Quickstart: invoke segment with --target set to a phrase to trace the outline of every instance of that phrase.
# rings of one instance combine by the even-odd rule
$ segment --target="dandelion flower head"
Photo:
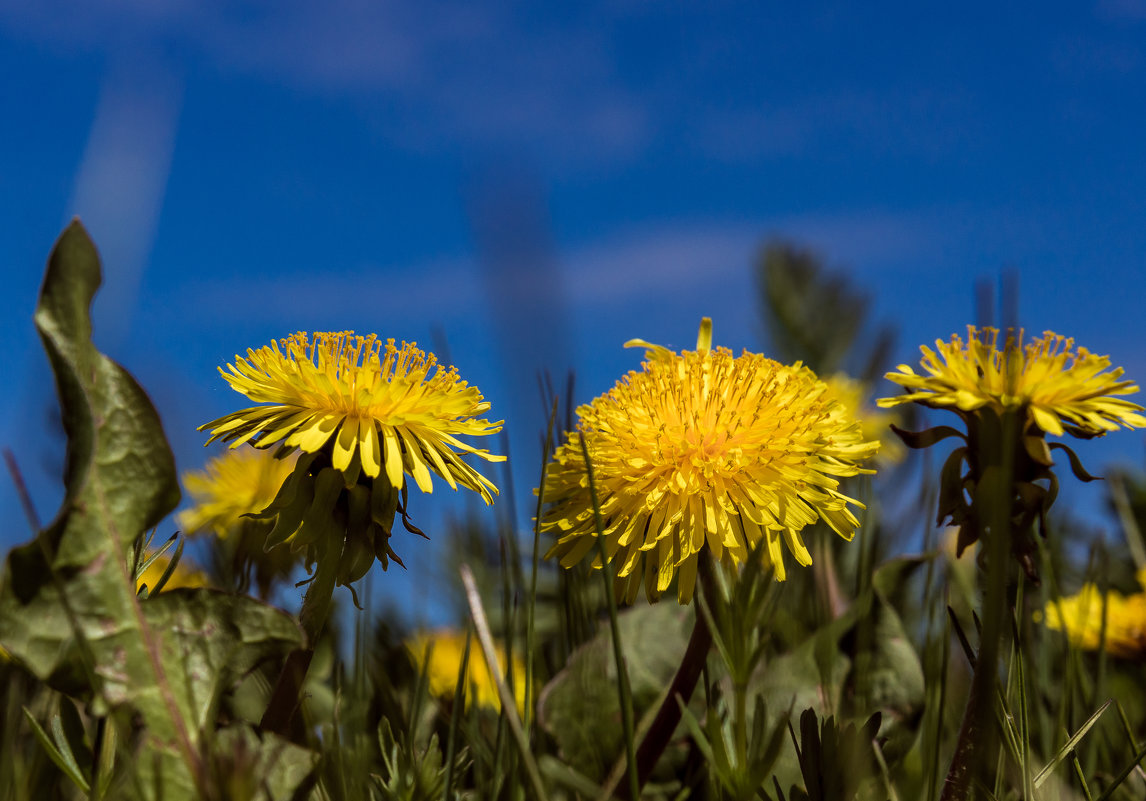
[[[293,470],[295,460],[293,456],[282,459],[275,458],[271,451],[248,447],[227,450],[221,455],[209,460],[202,471],[190,470],[183,473],[182,483],[195,504],[179,515],[179,523],[185,533],[211,532],[222,539],[234,534],[243,522],[245,515],[260,512],[271,504],[283,483]]]
[[[616,569],[618,591],[631,604],[643,583],[649,601],[658,599],[679,571],[678,599],[683,605],[692,599],[700,552],[707,546],[714,558],[740,564],[756,546],[781,581],[785,578],[784,545],[800,565],[812,563],[801,530],[820,520],[849,540],[859,523],[849,505],[863,505],[839,491],[839,479],[868,471],[858,464],[877,453],[879,442],[865,440],[858,423],[829,394],[828,387],[803,365],[787,366],[746,350],[741,356],[711,345],[711,320],[703,319],[696,349],[679,353],[635,339],[625,346],[647,348],[643,368],[622,378],[613,389],[578,409],[578,428],[557,451],[545,477],[542,529],[558,536],[547,555],[568,568],[591,553],[598,568],[597,530],[583,447],[589,454],[600,511],[605,553]]]
[[[1074,646],[1083,650],[1097,650],[1104,644],[1106,652],[1124,658],[1141,658],[1146,655],[1146,570],[1139,570],[1137,579],[1143,588],[1142,592],[1127,595],[1111,590],[1104,594],[1093,584],[1085,584],[1077,595],[1048,601],[1044,613],[1046,625],[1052,629],[1063,631]],[[1105,622],[1105,640],[1102,631]]]
[[[199,427],[212,430],[208,443],[220,438],[235,448],[247,443],[259,448],[278,447],[278,454],[300,451],[295,467],[271,503],[258,517],[276,521],[266,541],[267,549],[288,542],[293,552],[305,551],[308,564],[337,561],[337,583],[348,586],[367,572],[376,557],[386,567],[390,558],[402,563],[388,543],[397,512],[408,530],[421,534],[409,521],[405,505],[407,473],[422,492],[432,493],[434,472],[455,491],[460,485],[480,494],[489,505],[498,489],[461,457],[472,454],[491,462],[505,459],[462,441],[459,436],[486,436],[500,431],[501,425],[478,417],[490,408],[477,388],[460,379],[455,368],[442,369],[434,356],[410,344],[341,332],[315,334],[313,341],[303,332],[241,356],[221,372],[232,388],[261,405],[243,409]]]
[[[1026,409],[1030,420],[1040,431],[1059,436],[1066,432],[1078,437],[1093,437],[1122,427],[1146,427],[1146,418],[1139,414],[1143,407],[1117,396],[1138,392],[1136,384],[1122,379],[1122,368],[1111,369],[1110,357],[1096,355],[1081,347],[1075,348],[1074,341],[1048,331],[1023,346],[1021,330],[1016,338],[1009,333],[1000,347],[1000,332],[993,328],[978,329],[969,325],[967,341],[954,334],[949,342],[937,341],[935,351],[923,345],[921,365],[927,375],[919,375],[906,363],[885,377],[909,390],[906,394],[877,401],[883,408],[913,401],[934,408],[952,408],[969,413],[988,405],[1000,413]]]
[[[248,353],[220,372],[233,389],[264,405],[241,410],[199,427],[212,430],[209,442],[219,438],[235,447],[245,442],[264,448],[280,443],[312,454],[330,445],[333,468],[344,472],[358,466],[368,477],[377,478],[384,470],[392,488],[401,489],[407,472],[423,492],[432,492],[432,470],[455,490],[459,484],[479,493],[488,505],[497,491],[495,486],[460,458],[459,453],[473,454],[492,462],[505,459],[458,440],[458,435],[481,436],[500,432],[501,422],[492,423],[476,417],[490,409],[477,388],[460,379],[455,368],[442,369],[433,354],[427,354],[410,342],[397,347],[392,339],[384,342],[374,335],[356,336],[349,332],[315,333],[313,341],[304,332]]]

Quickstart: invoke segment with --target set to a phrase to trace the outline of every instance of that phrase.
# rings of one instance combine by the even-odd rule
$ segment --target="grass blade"
[[[1046,766],[1034,777],[1033,784],[1034,789],[1039,789],[1056,768],[1073,752],[1083,738],[1095,724],[1110,705],[1111,701],[1107,701],[1072,735],[1068,739]]]

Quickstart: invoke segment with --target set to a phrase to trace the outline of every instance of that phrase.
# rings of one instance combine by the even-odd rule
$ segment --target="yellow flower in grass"
[[[500,431],[501,424],[478,418],[490,408],[477,388],[460,379],[455,368],[443,369],[433,356],[411,344],[341,333],[315,333],[313,341],[303,332],[238,357],[221,373],[232,387],[260,405],[235,412],[199,427],[212,430],[208,443],[220,438],[235,447],[248,443],[257,447],[301,451],[296,468],[262,516],[276,520],[267,547],[288,541],[295,550],[306,550],[308,561],[327,557],[339,560],[338,582],[345,585],[362,577],[376,556],[386,565],[388,557],[397,559],[388,543],[396,512],[411,531],[405,507],[406,473],[423,492],[432,492],[434,473],[455,490],[461,485],[478,493],[491,504],[497,487],[461,458],[468,453],[492,462],[505,459],[461,441],[460,436],[486,436]]]
[[[1144,408],[1119,396],[1139,391],[1135,383],[1122,379],[1123,370],[1111,367],[1110,358],[1096,355],[1051,331],[1023,345],[1023,331],[1016,336],[1009,332],[1002,343],[997,329],[968,327],[968,341],[954,335],[949,342],[937,341],[935,350],[922,346],[922,375],[906,364],[885,376],[908,390],[905,394],[877,401],[882,408],[912,402],[957,413],[966,425],[966,433],[944,426],[917,433],[896,431],[910,447],[924,448],[950,436],[959,436],[965,444],[953,450],[943,467],[938,506],[938,523],[950,522],[960,527],[958,546],[960,552],[989,530],[979,490],[989,469],[1010,465],[1011,549],[1029,576],[1038,578],[1033,555],[1037,547],[1029,531],[1037,519],[1041,535],[1046,536],[1046,517],[1059,489],[1051,452],[1055,448],[1067,452],[1073,473],[1082,480],[1092,480],[1073,451],[1062,442],[1047,443],[1046,434],[1092,438],[1120,428],[1146,427],[1146,418],[1138,413]]]
[[[1048,602],[1044,611],[1046,626],[1064,632],[1075,647],[1085,650],[1097,650],[1103,641],[1103,615],[1105,606],[1105,650],[1114,656],[1126,658],[1141,658],[1146,656],[1146,570],[1139,570],[1138,579],[1145,591],[1125,596],[1111,589],[1104,596],[1094,584],[1085,584],[1077,595]]]
[[[443,630],[417,635],[406,644],[407,650],[417,669],[425,668],[430,692],[440,698],[453,699],[465,649],[466,637],[464,632]],[[466,678],[466,709],[475,704],[480,707],[501,711],[501,704],[496,683],[475,636],[471,641]],[[518,714],[525,717],[525,666],[520,657],[514,653],[513,664],[513,689]],[[503,671],[507,670],[505,653],[500,645],[495,645],[495,653]]]
[[[906,363],[885,377],[907,389],[909,393],[877,401],[882,408],[912,402],[935,408],[951,407],[967,413],[991,405],[998,413],[1026,409],[1031,421],[1043,432],[1059,436],[1066,432],[1081,437],[1092,437],[1120,428],[1146,427],[1146,417],[1137,414],[1143,407],[1116,396],[1137,393],[1138,387],[1131,381],[1122,380],[1122,368],[1111,369],[1110,357],[1093,354],[1080,346],[1076,352],[1073,340],[1049,332],[1023,346],[1021,330],[1016,340],[1009,333],[1000,349],[998,329],[969,326],[967,343],[954,334],[949,342],[937,341],[935,351],[923,346],[921,365],[928,375],[919,375]]]
[[[276,580],[287,579],[300,560],[288,547],[265,548],[271,527],[267,521],[251,517],[269,507],[295,466],[296,454],[279,459],[269,450],[243,446],[209,460],[202,471],[185,471],[181,481],[195,504],[178,515],[180,525],[186,535],[209,533],[217,537],[240,579],[240,588],[245,590],[248,579],[248,568],[252,566],[261,597],[267,597]]]
[[[293,470],[295,456],[277,459],[270,451],[248,447],[228,450],[222,455],[209,460],[202,471],[185,471],[182,477],[183,486],[194,501],[195,505],[179,514],[179,523],[186,534],[209,532],[221,538],[229,537],[244,521],[244,515],[260,512],[271,504],[283,483]]]
[[[635,339],[625,346],[647,348],[641,372],[630,372],[613,389],[578,409],[578,432],[570,432],[545,475],[543,529],[558,536],[547,555],[568,568],[589,554],[598,568],[597,533],[582,443],[587,446],[600,508],[605,554],[616,569],[618,592],[631,604],[644,584],[646,597],[655,601],[679,572],[678,599],[683,605],[692,599],[700,553],[707,546],[714,558],[741,564],[756,545],[779,579],[785,579],[784,546],[801,566],[812,563],[801,530],[820,520],[848,540],[859,524],[849,505],[863,505],[839,491],[839,478],[873,472],[858,465],[878,451],[879,443],[865,439],[857,422],[830,396],[828,386],[802,365],[787,366],[748,351],[737,357],[728,349],[711,347],[711,320],[702,320],[696,350],[679,353]]]

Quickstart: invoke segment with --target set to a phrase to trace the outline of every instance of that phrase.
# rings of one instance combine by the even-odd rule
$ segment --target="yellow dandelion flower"
[[[440,630],[417,635],[407,642],[406,648],[416,668],[421,669],[425,665],[430,692],[440,698],[453,699],[465,649],[466,637],[464,633],[450,630]],[[475,637],[471,643],[466,679],[466,709],[474,705],[500,712],[501,705],[496,683]],[[525,716],[525,665],[516,653],[513,660],[513,690],[519,715]],[[507,667],[505,653],[500,645],[495,645],[495,654],[504,671]],[[429,663],[425,662],[429,651]]]
[[[928,375],[918,375],[908,364],[900,365],[897,372],[888,373],[886,377],[910,391],[906,394],[877,401],[882,408],[912,402],[935,408],[951,407],[968,413],[989,405],[999,413],[1026,409],[1031,421],[1043,432],[1060,436],[1065,432],[1080,437],[1093,437],[1120,428],[1146,427],[1146,418],[1138,414],[1144,407],[1115,396],[1133,394],[1139,389],[1132,381],[1122,380],[1122,368],[1111,369],[1110,357],[1096,355],[1081,347],[1075,350],[1074,341],[1048,331],[1023,346],[1021,330],[1016,339],[1009,334],[1000,349],[998,329],[969,326],[967,343],[954,334],[949,342],[937,341],[935,351],[923,346],[921,365]]]
[[[859,423],[863,440],[879,440],[880,448],[876,458],[877,464],[890,465],[897,463],[903,459],[905,452],[902,442],[892,434],[891,424],[897,422],[897,415],[890,412],[884,412],[872,407],[869,402],[869,385],[842,372],[838,372],[823,379],[828,387],[828,396],[836,400],[842,408],[845,416],[855,419]]]
[[[249,568],[253,567],[260,597],[267,598],[276,581],[287,579],[300,561],[297,553],[286,547],[267,548],[267,536],[271,529],[269,521],[252,517],[270,506],[296,465],[297,454],[278,459],[268,450],[245,446],[235,449],[229,449],[219,456],[209,460],[202,471],[184,471],[182,478],[183,485],[194,504],[178,516],[180,525],[186,535],[209,533],[218,538],[220,547],[239,579],[238,588],[245,591],[249,581]]]
[[[269,451],[247,447],[229,450],[208,462],[202,471],[185,471],[182,477],[184,487],[193,500],[195,505],[179,514],[179,523],[186,534],[209,532],[223,539],[234,534],[244,521],[244,515],[261,512],[273,501],[283,483],[293,470],[295,460],[293,456],[281,459],[275,458]]]
[[[782,542],[801,566],[812,562],[801,531],[821,519],[842,537],[850,539],[859,523],[848,504],[863,505],[839,491],[839,478],[874,472],[857,464],[877,453],[879,442],[865,440],[858,424],[829,394],[828,386],[802,365],[787,366],[748,351],[737,357],[728,349],[711,347],[711,320],[703,319],[696,350],[678,353],[637,339],[625,345],[647,348],[642,370],[628,373],[613,389],[578,409],[578,431],[569,433],[548,470],[543,492],[547,507],[540,527],[558,538],[547,554],[568,568],[596,550],[597,534],[582,447],[583,438],[592,464],[602,520],[605,555],[617,567],[617,591],[633,603],[642,583],[650,601],[666,590],[679,569],[678,601],[687,604],[693,595],[699,555],[706,545],[714,558],[739,564],[761,540],[767,545],[760,550],[781,581],[786,577]]]
[[[458,452],[477,455],[491,462],[505,459],[457,440],[458,435],[484,436],[500,432],[501,422],[492,423],[476,417],[491,408],[477,388],[460,379],[455,368],[441,369],[434,355],[423,352],[410,342],[397,347],[392,339],[384,343],[374,335],[354,337],[353,332],[315,333],[313,342],[301,331],[268,347],[252,350],[220,372],[233,389],[264,405],[240,410],[199,427],[213,431],[207,444],[219,438],[235,447],[245,442],[264,448],[279,443],[314,454],[329,444],[333,468],[345,472],[358,465],[368,477],[378,478],[383,468],[391,486],[401,490],[407,472],[423,492],[432,492],[431,470],[456,490],[458,484],[479,493],[489,505],[497,488],[460,458]]]
[[[1016,336],[1009,332],[1001,346],[999,330],[969,326],[966,344],[957,334],[949,342],[937,341],[935,350],[922,346],[924,376],[905,364],[885,377],[909,390],[905,394],[877,401],[882,408],[912,402],[956,412],[966,424],[966,433],[944,426],[917,433],[896,430],[908,446],[922,449],[950,436],[959,436],[965,444],[951,452],[941,471],[937,523],[950,522],[960,527],[959,550],[975,542],[988,530],[980,489],[990,468],[1010,464],[1010,487],[999,491],[1009,493],[1012,510],[1009,535],[1015,540],[1009,547],[1031,579],[1037,579],[1031,524],[1037,519],[1041,536],[1047,536],[1046,517],[1059,489],[1051,451],[1058,448],[1068,455],[1073,473],[1081,480],[1093,480],[1072,450],[1061,442],[1047,443],[1046,434],[1091,438],[1122,427],[1146,427],[1146,417],[1137,413],[1144,408],[1119,396],[1139,391],[1133,382],[1122,380],[1123,370],[1111,367],[1110,359],[1074,346],[1074,341],[1050,332],[1023,345],[1023,331]]]
[[[468,453],[492,462],[505,459],[463,442],[458,436],[486,436],[500,431],[501,425],[477,417],[489,409],[479,390],[460,379],[455,368],[443,369],[434,357],[412,344],[342,333],[297,334],[258,350],[249,350],[221,372],[232,388],[263,405],[242,409],[199,427],[212,430],[208,443],[221,438],[235,448],[247,442],[256,447],[302,452],[294,469],[270,505],[258,517],[276,522],[265,543],[268,549],[286,541],[294,551],[305,551],[308,563],[337,564],[336,582],[347,586],[362,577],[377,557],[385,568],[390,558],[400,562],[388,543],[397,512],[408,529],[420,534],[409,522],[405,502],[407,472],[425,493],[432,493],[434,472],[456,491],[460,485],[476,492],[490,505],[498,488],[461,458]]]
[[[183,588],[195,589],[208,586],[208,580],[205,573],[190,565],[185,559],[181,559],[163,587],[161,591]],[[165,553],[154,559],[141,573],[136,580],[136,591],[140,591],[145,585],[150,589],[155,587],[163,575],[170,563],[171,557]],[[151,558],[149,554],[144,557],[144,562]]]
[[[1145,591],[1127,596],[1111,589],[1104,596],[1094,584],[1085,584],[1077,595],[1048,602],[1044,610],[1045,622],[1049,628],[1063,631],[1074,646],[1084,650],[1097,650],[1102,642],[1103,612],[1105,606],[1105,648],[1108,653],[1121,658],[1141,658],[1146,655],[1146,571],[1139,571],[1138,578]]]

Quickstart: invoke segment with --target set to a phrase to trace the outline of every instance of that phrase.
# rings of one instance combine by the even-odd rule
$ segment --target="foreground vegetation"
[[[1051,334],[1032,341],[983,329],[925,350],[921,371],[904,365],[888,376],[907,391],[869,406],[872,382],[886,371],[887,336],[865,337],[863,301],[793,249],[769,249],[760,268],[776,359],[719,348],[710,319],[701,323],[696,349],[679,353],[636,339],[645,359],[610,392],[574,410],[552,399],[532,539],[519,537],[510,515],[482,509],[431,534],[449,541],[460,604],[456,629],[415,633],[365,607],[334,614],[341,585],[357,606],[364,583],[421,543],[409,509],[437,480],[494,505],[499,487],[474,466],[502,460],[474,442],[500,431],[478,389],[413,346],[345,333],[294,336],[236,359],[222,375],[254,404],[202,427],[234,447],[181,480],[192,501],[177,525],[211,554],[207,570],[194,569],[168,516],[180,504],[180,479],[154,407],[131,375],[92,346],[89,308],[100,281],[98,255],[78,222],[62,234],[50,258],[35,319],[54,371],[68,443],[64,505],[46,527],[26,508],[35,538],[9,553],[0,588],[1,798],[24,799],[779,799],[1135,799],[1146,793],[1146,689],[1139,678],[1146,647],[1145,481],[1135,475],[1113,475],[1101,487],[1121,523],[1122,541],[1108,546],[1078,539],[1085,526],[1055,504],[1059,481],[1092,480],[1063,435],[1084,439],[1146,424],[1126,395],[1137,391],[1108,361]],[[301,573],[307,580],[297,616],[270,605]],[[910,450],[938,454],[938,472],[921,471]],[[918,406],[947,419],[919,432]]]

